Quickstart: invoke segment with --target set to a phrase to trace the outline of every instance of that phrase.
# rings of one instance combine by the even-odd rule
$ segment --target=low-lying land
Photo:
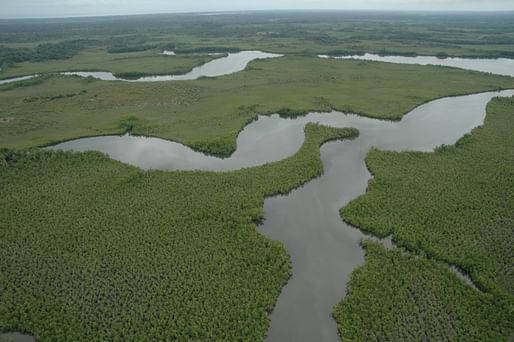
[[[17,64],[0,72],[0,78],[8,78],[27,75],[53,73],[67,71],[103,71],[110,72],[118,76],[131,75],[154,75],[183,74],[188,72],[195,67],[205,63],[215,58],[215,57],[207,55],[185,55],[169,56],[161,55],[159,49],[153,49],[148,51],[127,53],[109,54],[103,51],[95,49],[81,52],[67,59],[56,59],[43,62],[25,62]]]
[[[514,329],[512,301],[486,293],[480,292],[467,285],[449,270],[446,266],[424,256],[419,256],[398,248],[387,250],[382,246],[373,242],[366,242],[367,255],[365,265],[353,272],[347,296],[335,309],[334,315],[339,324],[339,333],[345,341],[507,341]]]
[[[514,330],[514,276],[512,269],[514,238],[514,134],[514,98],[496,98],[489,104],[484,126],[476,129],[453,146],[443,146],[432,153],[371,151],[367,157],[367,164],[374,177],[370,182],[368,192],[352,202],[340,211],[346,221],[378,236],[392,235],[393,239],[402,249],[388,252],[373,244],[368,246],[369,255],[365,265],[355,273],[350,283],[348,295],[336,309],[335,315],[339,323],[341,336],[350,340],[441,340],[492,341],[507,340]],[[450,272],[441,262],[456,266],[468,273],[480,291],[472,289]]]
[[[257,232],[255,222],[262,219],[264,197],[287,192],[321,173],[324,166],[319,157],[319,146],[328,140],[350,138],[359,133],[353,129],[339,129],[311,124],[306,127],[306,140],[297,154],[285,160],[229,173],[143,171],[112,160],[98,153],[77,153],[30,150],[19,152],[3,150],[0,159],[0,186],[2,190],[0,201],[0,275],[2,286],[0,294],[0,331],[20,331],[30,333],[39,340],[66,341],[117,340],[263,340],[268,326],[268,315],[290,273],[290,265],[287,253],[281,244],[267,239]]]
[[[0,86],[0,331],[23,331],[41,341],[148,340],[240,340],[257,341],[265,338],[270,313],[291,271],[289,256],[281,243],[264,238],[256,229],[256,223],[263,218],[263,197],[286,193],[323,172],[318,146],[331,139],[352,138],[358,131],[307,124],[305,142],[296,155],[281,161],[228,173],[144,171],[109,159],[100,153],[56,152],[30,148],[85,136],[130,133],[171,139],[214,154],[228,155],[234,151],[237,133],[260,112],[293,116],[312,111],[340,110],[395,121],[418,105],[437,98],[514,87],[514,78],[450,68],[315,58],[317,54],[384,54],[514,58],[514,13],[465,14],[345,12],[298,12],[260,12],[203,16],[187,14],[13,21],[0,19],[0,79],[39,73],[42,77]],[[341,337],[348,341],[401,340],[435,340],[496,341],[508,339],[514,330],[514,276],[512,272],[514,208],[514,99],[495,99],[489,106],[485,126],[460,140],[455,147],[442,147],[434,153],[396,153],[373,150],[366,160],[375,177],[367,193],[340,211],[346,221],[378,236],[392,235],[399,247],[387,251],[373,242],[363,242],[368,252],[366,263],[353,274],[347,297],[334,310]],[[245,71],[227,76],[190,81],[147,83],[110,82],[54,74],[60,71],[109,71],[119,75],[180,74],[214,58],[208,52],[260,50],[287,55],[281,58],[252,62]],[[470,275],[478,289],[468,286],[447,268],[453,264]],[[163,49],[177,51],[177,56],[159,56]]]
[[[332,109],[363,114],[381,119],[400,119],[404,113],[425,102],[440,97],[514,87],[514,78],[498,76],[449,68],[347,60],[335,60],[306,57],[284,57],[252,62],[245,71],[217,78],[191,81],[146,83],[111,82],[75,77],[53,76],[0,86],[0,118],[9,117],[9,121],[0,123],[0,147],[32,147],[84,136],[118,134],[130,130],[135,134],[156,136],[177,141],[211,153],[227,155],[235,150],[236,136],[243,126],[255,118],[256,114],[278,112],[284,115],[296,115],[312,111],[328,111]]]
[[[189,14],[173,14],[109,17],[24,20],[0,20],[0,78],[16,74],[28,74],[28,70],[40,72],[48,68],[47,62],[56,65],[81,53],[102,55],[101,59],[108,60],[119,54],[145,53],[155,49],[175,50],[179,53],[191,53],[222,52],[247,49],[256,49],[285,54],[353,54],[366,52],[383,54],[455,56],[468,57],[514,57],[514,13],[410,13],[339,11],[315,11],[301,12],[276,11],[272,12],[255,12],[209,16]],[[145,70],[133,70],[141,73]]]

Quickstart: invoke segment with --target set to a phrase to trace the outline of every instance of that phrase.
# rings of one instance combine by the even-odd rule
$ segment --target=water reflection
[[[317,57],[324,58],[347,59],[353,59],[377,61],[402,64],[434,65],[455,67],[468,70],[472,70],[507,76],[514,76],[514,59],[501,58],[493,59],[454,58],[440,58],[433,56],[417,56],[413,57],[399,56],[381,56],[379,55],[367,53],[363,55],[339,56],[334,57],[325,55],[320,55]]]
[[[161,52],[161,55],[170,56],[174,56],[177,54],[173,51],[171,51],[165,50]]]
[[[0,80],[0,85],[16,82],[30,79],[40,76],[37,74],[33,75],[26,76],[13,78],[8,79]]]
[[[246,127],[238,137],[237,150],[231,158],[221,159],[199,153],[179,144],[159,139],[127,136],[117,136],[81,139],[60,144],[50,148],[81,151],[96,150],[109,154],[112,158],[144,168],[172,170],[181,169],[230,170],[257,165],[289,156],[299,149],[304,139],[303,128],[307,122],[317,122],[336,127],[354,127],[359,129],[360,135],[355,140],[328,143],[321,148],[321,155],[325,169],[323,175],[289,194],[266,199],[264,206],[266,219],[259,230],[269,238],[282,241],[290,253],[293,267],[293,276],[284,288],[272,313],[268,341],[338,341],[336,325],[331,315],[333,307],[344,297],[347,283],[353,270],[364,262],[364,252],[359,244],[360,239],[368,237],[359,230],[344,223],[339,216],[339,209],[366,191],[368,181],[371,177],[364,162],[365,156],[372,147],[399,151],[406,150],[429,151],[442,144],[453,144],[462,136],[483,123],[487,103],[495,96],[514,96],[514,90],[504,91],[441,99],[423,105],[413,110],[398,122],[382,121],[339,112],[323,113],[311,113],[304,117],[293,119],[284,119],[276,115],[262,117]]]
[[[65,72],[64,75],[72,75],[84,77],[92,77],[103,80],[110,81],[116,80],[120,81],[137,82],[150,82],[169,81],[194,80],[203,77],[214,77],[231,74],[245,69],[249,62],[258,59],[264,59],[280,57],[283,55],[267,53],[259,51],[243,51],[236,53],[230,53],[225,57],[218,58],[204,64],[195,68],[188,73],[183,75],[170,75],[148,76],[130,80],[118,78],[109,72]]]
[[[484,109],[487,102],[495,95],[508,96],[514,91],[504,91],[441,99],[430,102],[414,109],[398,122],[384,121],[341,112],[313,113],[293,119],[281,118],[277,114],[269,116],[259,116],[257,120],[244,128],[237,138],[237,150],[228,158],[219,158],[198,152],[182,144],[162,139],[127,135],[119,136],[106,136],[78,139],[48,147],[54,149],[82,151],[94,150],[106,153],[114,159],[146,169],[177,170],[196,170],[227,171],[254,166],[283,159],[295,153],[300,147],[304,140],[303,127],[310,122],[316,122],[335,127],[354,127],[359,129],[361,145],[365,141],[368,148],[375,146],[391,150],[410,149],[428,151],[441,144],[450,144],[463,135],[482,123],[485,113]]]

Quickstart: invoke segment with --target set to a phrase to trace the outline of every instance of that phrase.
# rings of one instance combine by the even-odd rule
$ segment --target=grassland
[[[79,137],[126,132],[168,138],[221,156],[234,152],[236,133],[259,113],[277,112],[292,116],[311,111],[345,110],[379,118],[396,120],[415,107],[434,98],[514,87],[514,79],[448,68],[318,59],[315,54],[347,54],[364,53],[482,57],[514,57],[514,14],[396,14],[365,12],[281,12],[212,16],[174,15],[10,21],[0,21],[0,78],[68,70],[103,70],[115,73],[171,74],[184,72],[210,59],[205,52],[254,49],[286,54],[284,58],[252,62],[245,71],[228,76],[184,82],[144,83],[111,82],[53,75],[0,87],[0,148],[0,176],[0,331],[25,331],[42,341],[139,340],[262,340],[268,327],[268,315],[290,273],[289,259],[283,246],[258,234],[254,224],[262,218],[263,197],[285,193],[323,172],[318,146],[327,140],[353,137],[357,132],[307,125],[305,142],[299,153],[283,161],[229,173],[141,171],[96,153],[70,153],[23,149]],[[387,251],[369,242],[367,263],[353,275],[348,296],[335,310],[341,335],[348,340],[500,340],[513,331],[514,299],[512,264],[514,194],[508,185],[514,183],[513,100],[501,100],[490,105],[485,127],[460,141],[456,147],[444,147],[433,154],[372,152],[366,161],[376,176],[369,193],[342,210],[346,220],[379,236],[392,235],[401,248]],[[469,273],[481,291],[472,290],[450,273],[442,263],[452,263]],[[180,56],[158,56],[162,48],[174,49]]]
[[[277,11],[245,13],[210,16],[184,14],[143,16],[10,21],[0,19],[0,65],[4,70],[0,71],[0,78],[4,78],[4,72],[12,75],[18,73],[27,74],[23,66],[17,66],[19,62],[66,58],[80,50],[89,51],[135,51],[166,47],[171,47],[180,52],[238,49],[256,49],[287,54],[351,54],[368,52],[383,54],[455,56],[468,57],[514,57],[514,13],[410,13],[322,11],[296,12]],[[15,73],[8,69],[17,65]],[[69,45],[62,55],[57,54]],[[44,69],[45,62],[39,64]]]
[[[323,168],[319,155],[319,146],[326,141],[354,137],[358,132],[352,129],[338,129],[308,124],[304,144],[297,154],[287,159],[259,167],[226,173],[202,172],[145,172],[110,159],[98,153],[71,153],[36,150],[15,151],[3,150],[0,159],[0,186],[2,190],[0,201],[0,277],[2,288],[0,295],[0,331],[21,331],[30,333],[40,341],[143,340],[180,340],[195,341],[218,340],[262,340],[268,328],[268,314],[290,272],[289,257],[280,243],[266,239],[256,229],[255,222],[262,219],[264,197],[287,192],[321,173]]]
[[[148,51],[125,53],[110,54],[100,50],[91,50],[83,51],[70,58],[64,59],[57,59],[40,62],[25,62],[17,64],[0,72],[0,78],[9,78],[22,75],[26,75],[52,73],[64,71],[106,71],[121,76],[128,73],[137,73],[147,75],[182,74],[188,72],[196,66],[203,64],[213,59],[213,56],[203,55],[190,55],[168,56],[160,55],[161,50],[153,49]]]
[[[84,136],[120,133],[130,128],[133,133],[170,139],[213,153],[228,155],[234,150],[236,137],[241,128],[259,113],[279,112],[285,115],[295,115],[315,110],[326,111],[333,109],[353,112],[384,119],[400,119],[404,113],[425,102],[440,97],[514,87],[514,79],[448,68],[398,65],[374,62],[322,59],[306,57],[285,57],[270,60],[254,61],[245,71],[213,79],[202,79],[194,81],[150,83],[109,82],[75,77],[54,76],[0,87],[0,118],[4,119],[0,124],[0,146],[20,148],[43,145],[58,141]]]
[[[429,339],[442,340],[492,341],[507,340],[514,330],[514,275],[512,271],[514,236],[514,135],[514,98],[496,98],[489,104],[485,124],[460,140],[455,146],[444,146],[432,153],[371,151],[367,157],[367,164],[374,176],[366,193],[341,210],[344,220],[378,236],[392,235],[394,241],[400,246],[415,253],[422,253],[420,258],[399,251],[385,252],[374,246],[364,267],[355,273],[350,285],[349,295],[336,310],[342,338],[377,340],[394,336],[421,341],[422,335],[410,336],[409,331],[423,332]],[[483,293],[468,288],[438,265],[439,260],[456,266],[465,271]]]

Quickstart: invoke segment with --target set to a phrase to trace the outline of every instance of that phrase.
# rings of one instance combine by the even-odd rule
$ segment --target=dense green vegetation
[[[143,171],[114,161],[98,153],[73,153],[10,149],[34,147],[77,137],[126,132],[172,139],[209,153],[228,155],[234,151],[236,134],[259,113],[279,113],[284,116],[336,109],[395,121],[418,105],[435,98],[514,87],[514,79],[448,68],[315,58],[316,54],[384,54],[514,58],[514,13],[465,14],[409,14],[336,12],[261,12],[233,15],[166,15],[38,20],[0,20],[0,79],[32,74],[50,74],[62,71],[109,71],[126,77],[183,73],[214,58],[206,53],[259,49],[288,55],[282,58],[252,62],[244,72],[222,77],[180,82],[146,83],[109,82],[53,74],[0,87],[0,148],[0,173],[0,331],[25,331],[42,341],[139,340],[262,340],[268,327],[268,315],[290,273],[289,257],[280,243],[266,239],[256,231],[255,223],[263,218],[263,197],[286,193],[322,172],[318,146],[327,140],[355,137],[356,130],[307,125],[305,143],[297,154],[282,161],[228,173]],[[400,247],[389,251],[367,241],[368,262],[353,275],[347,298],[334,310],[341,336],[348,340],[503,340],[514,331],[514,276],[512,269],[514,234],[514,147],[514,99],[497,99],[490,105],[485,127],[460,140],[456,147],[442,147],[435,153],[392,153],[373,150],[366,161],[376,177],[370,184],[370,192],[341,210],[346,220],[378,236],[392,235]],[[480,292],[466,285],[450,272],[445,264],[454,264],[471,275]],[[159,55],[164,49],[176,51],[176,56]]]
[[[56,43],[45,43],[37,45],[34,49],[24,48],[20,48],[16,49],[0,45],[0,68],[5,69],[11,67],[16,63],[31,61],[36,62],[42,62],[50,60],[68,59],[72,57],[82,50],[86,44],[86,41],[80,40],[73,40],[69,41],[64,41]]]
[[[467,285],[443,265],[424,256],[419,256],[398,248],[389,251],[377,243],[366,241],[367,256],[365,266],[355,270],[350,281],[346,299],[335,308],[334,316],[339,323],[339,333],[345,341],[506,341],[514,330],[513,303],[507,299],[478,291]]]
[[[468,289],[435,262],[403,254],[399,251],[385,252],[374,246],[363,269],[359,270],[352,280],[349,295],[336,310],[342,336],[359,340],[365,334],[375,333],[374,339],[399,334],[406,339],[422,340],[422,336],[404,335],[411,331],[422,332],[432,339],[505,341],[514,330],[514,276],[512,269],[514,238],[514,124],[514,98],[496,98],[489,105],[485,124],[460,140],[455,146],[442,146],[433,153],[371,151],[367,157],[367,164],[374,176],[367,193],[352,202],[340,211],[346,221],[378,236],[392,235],[395,242],[408,250],[420,253],[433,260],[440,260],[464,270],[485,294]]]
[[[262,219],[264,196],[287,192],[321,173],[323,168],[318,148],[324,141],[354,137],[358,132],[353,129],[337,129],[311,124],[306,127],[306,140],[297,154],[285,160],[229,173],[143,171],[112,160],[99,153],[77,153],[34,150],[17,151],[3,150],[0,159],[0,186],[2,190],[0,201],[0,276],[0,331],[26,331],[41,341],[142,340],[262,340],[268,328],[268,314],[290,272],[289,258],[281,243],[269,240],[257,232],[255,222]]]
[[[252,62],[245,71],[212,79],[201,79],[193,81],[145,83],[109,82],[75,77],[53,76],[40,81],[31,80],[13,85],[0,86],[0,118],[11,118],[0,125],[0,147],[31,147],[83,136],[118,133],[125,131],[125,118],[132,117],[132,131],[136,134],[157,136],[178,141],[209,152],[228,155],[234,150],[237,133],[259,113],[279,112],[285,115],[295,115],[317,110],[326,111],[334,109],[359,113],[379,118],[400,119],[404,113],[425,102],[440,97],[504,88],[514,87],[514,78],[489,75],[449,68],[344,60],[335,60],[304,57],[284,57]],[[29,101],[36,94],[41,100]],[[71,98],[65,94],[80,94]]]

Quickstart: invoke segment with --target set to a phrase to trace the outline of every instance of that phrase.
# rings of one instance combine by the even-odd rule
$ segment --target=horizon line
[[[502,10],[498,9],[490,10],[472,10],[432,9],[430,10],[400,9],[313,9],[269,9],[247,10],[214,10],[210,11],[200,10],[183,11],[141,12],[115,13],[71,15],[55,16],[11,17],[0,17],[0,20],[26,20],[49,19],[69,19],[92,18],[121,17],[132,16],[171,15],[226,15],[246,13],[267,12],[375,12],[411,14],[421,14],[425,13],[444,14],[493,14],[514,14],[514,9],[510,10]]]

